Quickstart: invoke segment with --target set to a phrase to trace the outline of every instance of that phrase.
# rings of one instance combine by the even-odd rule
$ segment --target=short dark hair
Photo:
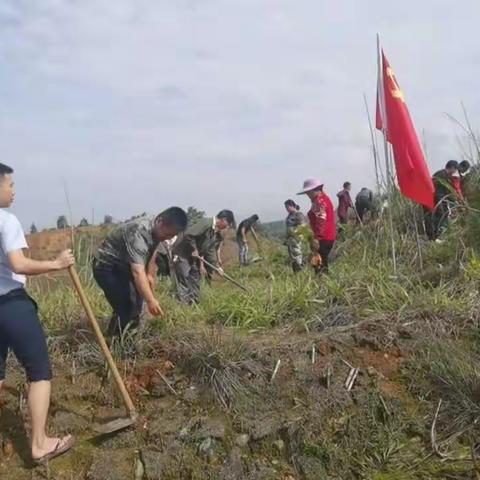
[[[3,176],[8,174],[12,174],[14,171],[11,167],[5,164],[1,163],[0,164],[0,176],[3,177]]]
[[[156,218],[156,221],[162,220],[169,226],[178,228],[179,231],[183,231],[186,229],[188,221],[186,212],[182,208],[178,207],[171,207],[161,212]]]
[[[234,214],[231,210],[225,209],[220,211],[217,215],[217,219],[224,219],[226,220],[230,227],[235,228],[236,224],[235,221]]]
[[[351,183],[347,181],[348,182],[344,182],[343,187],[343,188],[347,188],[347,187],[351,186]]]
[[[284,202],[285,207],[291,206],[299,210],[300,207],[299,206],[294,200],[290,199],[289,199]]]
[[[257,221],[259,220],[259,216],[257,214],[253,214],[250,218],[251,220],[256,222]]]
[[[471,166],[470,162],[466,161],[468,160],[464,160],[459,163],[458,168],[461,172],[465,172],[469,170]]]
[[[445,168],[446,169],[451,169],[453,168],[458,169],[459,165],[457,161],[455,160],[450,160],[446,163]]]

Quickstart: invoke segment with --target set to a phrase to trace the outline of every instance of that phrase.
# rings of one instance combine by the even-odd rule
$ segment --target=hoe
[[[103,353],[125,406],[127,411],[127,417],[123,418],[119,418],[104,424],[93,426],[95,431],[102,434],[106,434],[122,430],[134,424],[138,416],[137,412],[124,383],[105,340],[82,286],[77,272],[74,266],[69,267],[70,276],[81,303],[86,313],[88,319],[92,327],[98,343]]]

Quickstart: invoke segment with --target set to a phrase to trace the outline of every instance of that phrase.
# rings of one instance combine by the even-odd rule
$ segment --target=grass
[[[180,369],[226,412],[240,416],[249,408],[272,411],[302,420],[296,440],[287,442],[290,459],[312,458],[334,478],[389,480],[451,478],[472,473],[472,461],[467,451],[471,441],[477,449],[480,394],[480,350],[476,347],[480,300],[480,259],[477,240],[478,214],[472,207],[450,227],[441,244],[424,242],[417,234],[420,211],[396,197],[394,210],[397,271],[393,269],[390,233],[383,218],[360,229],[349,227],[336,248],[335,259],[327,276],[315,277],[309,270],[295,275],[289,267],[285,248],[277,242],[264,242],[264,260],[247,268],[229,267],[227,272],[249,288],[248,294],[219,279],[202,286],[202,301],[194,308],[179,305],[172,295],[172,283],[165,279],[158,284],[157,294],[166,314],[162,319],[151,319],[147,331],[139,335],[128,334],[114,347],[114,356],[133,362],[158,358],[160,352],[172,355]],[[46,280],[37,279],[30,283],[30,290],[39,303],[41,314],[55,348],[54,355],[78,358],[78,365],[102,367],[102,360],[98,350],[78,331],[86,325],[84,314],[66,276]],[[349,332],[360,330],[363,322],[369,322],[375,335],[381,336],[378,348],[401,348],[407,364],[402,373],[392,380],[404,392],[405,398],[385,395],[381,380],[370,381],[363,371],[353,394],[345,394],[342,361],[356,347]],[[295,377],[293,363],[304,358],[318,339],[335,342],[331,358],[318,353],[323,373],[328,362],[334,364],[335,387],[326,393],[313,369],[300,379]],[[109,308],[93,279],[89,267],[88,241],[81,251],[80,274],[88,297],[100,321],[104,324],[111,314]],[[450,463],[431,454],[429,431],[439,398],[444,401],[437,425],[440,448],[460,460]],[[269,382],[277,358],[282,358],[282,367],[276,383]],[[410,342],[402,343],[397,331],[410,328]],[[294,337],[302,338],[300,343],[293,342]],[[309,398],[311,388],[316,394]]]

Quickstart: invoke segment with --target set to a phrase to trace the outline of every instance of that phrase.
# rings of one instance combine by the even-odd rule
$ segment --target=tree
[[[30,233],[33,234],[37,233],[38,231],[37,227],[36,227],[35,223],[32,223],[31,227],[30,228]]]
[[[188,222],[190,225],[205,217],[205,213],[206,212],[197,210],[195,207],[191,206],[187,208],[187,214]]]
[[[62,215],[58,217],[57,222],[57,229],[64,229],[69,228],[69,224],[65,215]]]
[[[110,215],[105,215],[104,218],[103,224],[108,225],[113,224],[113,217]]]
[[[86,218],[82,218],[79,225],[81,227],[85,227],[89,226],[89,223],[87,219]]]

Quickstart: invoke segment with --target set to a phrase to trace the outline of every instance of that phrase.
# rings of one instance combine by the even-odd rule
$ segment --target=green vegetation
[[[234,444],[235,435],[246,432],[251,440],[243,451],[246,469],[253,473],[261,462],[268,462],[272,478],[326,479],[372,479],[379,480],[476,478],[480,408],[480,349],[478,345],[480,266],[478,235],[480,224],[480,200],[472,194],[468,208],[461,211],[444,236],[444,243],[428,243],[421,238],[421,213],[399,197],[393,200],[397,272],[393,269],[391,236],[384,217],[361,228],[348,226],[343,240],[336,245],[330,274],[317,278],[308,270],[295,275],[289,267],[285,248],[280,242],[264,240],[262,261],[245,268],[227,267],[229,273],[249,288],[247,293],[220,279],[204,283],[201,303],[193,309],[179,305],[173,297],[171,280],[160,281],[157,292],[167,316],[149,321],[148,328],[140,333],[128,332],[112,348],[128,379],[144,364],[160,368],[166,357],[182,376],[166,394],[178,426],[164,434],[167,444],[195,430],[194,416],[221,416],[229,429],[217,450],[220,459],[209,463],[191,450],[195,444],[199,452],[206,445],[184,441],[184,456],[193,459],[190,466],[183,464],[182,478],[219,478],[218,469]],[[102,375],[103,363],[99,350],[89,337],[84,315],[66,277],[33,280],[30,285],[49,333],[55,363],[73,364]],[[76,237],[80,275],[96,314],[104,325],[111,313],[91,275],[90,255],[98,239],[84,232]],[[155,415],[159,404],[147,384],[140,385],[136,398],[144,415]],[[361,369],[351,393],[344,385],[351,366]],[[87,397],[91,403],[105,398],[95,391]],[[478,177],[470,180],[471,188],[478,192]],[[190,400],[193,386],[202,394]],[[161,419],[168,421],[168,410],[162,409]],[[142,445],[150,445],[148,436]]]

